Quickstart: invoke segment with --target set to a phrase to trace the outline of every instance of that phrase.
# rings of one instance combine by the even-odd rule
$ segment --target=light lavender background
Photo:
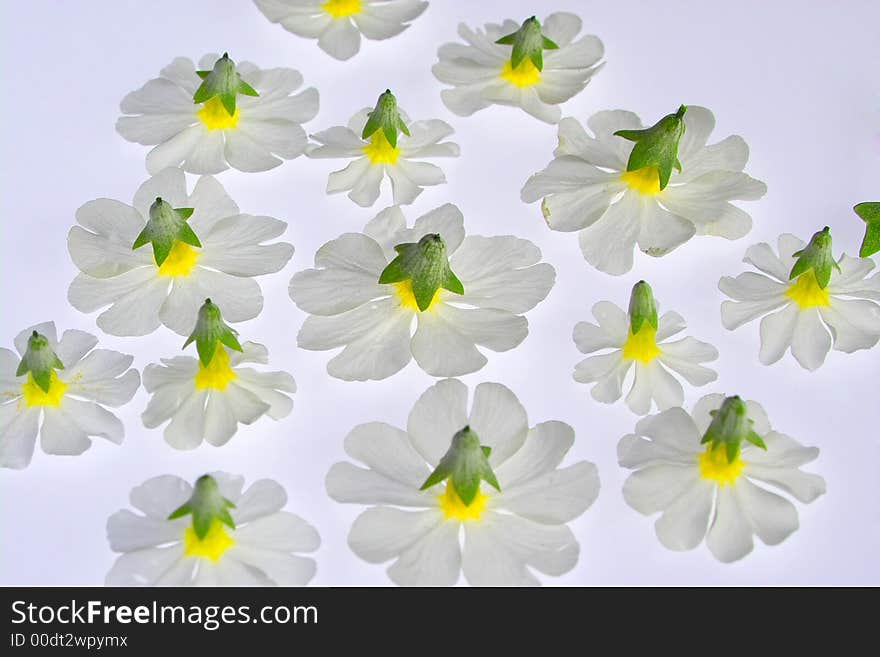
[[[757,325],[729,333],[720,325],[718,278],[741,272],[745,247],[789,230],[805,238],[825,224],[832,225],[836,249],[856,253],[863,228],[850,209],[855,202],[880,198],[880,48],[874,32],[880,13],[872,0],[837,3],[800,0],[557,2],[436,0],[407,32],[388,42],[365,42],[359,55],[347,63],[336,62],[307,41],[270,24],[249,1],[114,0],[2,2],[2,100],[0,196],[0,344],[9,348],[17,331],[44,320],[97,333],[103,346],[134,354],[137,368],[178,353],[182,339],[164,329],[142,339],[101,335],[93,319],[70,308],[65,293],[76,272],[65,247],[76,208],[95,197],[129,200],[146,176],[143,147],[125,142],[113,131],[120,99],[154,75],[175,56],[228,50],[233,58],[298,69],[321,93],[321,113],[306,128],[312,132],[342,123],[390,86],[413,118],[439,117],[453,124],[463,157],[441,163],[450,183],[426,191],[405,213],[411,219],[447,201],[462,208],[469,232],[489,235],[513,233],[536,242],[557,270],[557,283],[546,301],[529,314],[530,335],[516,351],[490,355],[489,364],[465,382],[500,381],[516,391],[533,423],[556,418],[572,424],[578,435],[569,460],[589,459],[599,465],[602,492],[593,507],[571,525],[582,546],[576,569],[548,584],[878,584],[878,366],[880,349],[849,356],[835,351],[818,373],[806,373],[789,357],[771,368],[759,365]],[[100,584],[114,557],[105,541],[105,518],[126,505],[130,488],[157,474],[174,473],[190,479],[212,469],[277,479],[289,492],[289,508],[313,522],[323,539],[315,585],[386,584],[385,568],[361,563],[346,546],[346,534],[360,507],[335,504],[325,494],[323,478],[331,464],[343,458],[342,439],[355,424],[377,419],[402,427],[414,400],[434,381],[413,364],[388,381],[363,384],[339,382],[324,373],[329,354],[298,351],[294,339],[304,317],[286,294],[291,274],[311,265],[318,246],[346,231],[358,230],[391,200],[387,192],[371,210],[323,193],[327,175],[338,163],[300,158],[264,174],[225,172],[218,177],[244,211],[285,219],[297,253],[284,272],[261,279],[266,307],[257,319],[237,326],[244,337],[267,344],[273,366],[291,371],[300,386],[293,415],[278,424],[266,418],[241,430],[226,447],[177,452],[139,422],[148,397],[142,389],[121,413],[128,433],[121,448],[100,440],[82,457],[49,457],[38,451],[26,471],[0,471],[0,583],[35,585]],[[718,117],[713,142],[735,132],[744,136],[753,152],[747,171],[770,186],[765,200],[747,205],[756,226],[743,241],[698,238],[658,261],[639,254],[632,274],[614,279],[585,264],[573,235],[549,232],[537,207],[521,204],[518,191],[529,175],[547,165],[556,141],[555,128],[509,108],[492,108],[466,119],[447,112],[430,69],[440,43],[454,40],[459,20],[473,25],[555,11],[575,11],[606,46],[607,67],[563,111],[582,120],[599,109],[630,108],[650,123],[683,103],[708,105]],[[651,282],[663,307],[685,315],[691,335],[714,343],[721,352],[718,383],[687,391],[687,406],[707,392],[737,393],[763,402],[775,427],[823,451],[811,468],[827,478],[828,495],[800,508],[801,529],[779,547],[759,546],[737,565],[718,564],[703,546],[689,553],[667,552],[656,540],[651,520],[625,506],[620,490],[627,473],[616,465],[616,443],[637,421],[624,405],[602,406],[570,377],[579,355],[569,336],[600,298],[625,305],[630,286],[642,276]]]

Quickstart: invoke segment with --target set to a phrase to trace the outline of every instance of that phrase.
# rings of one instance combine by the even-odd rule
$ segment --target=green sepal
[[[658,327],[658,316],[657,305],[650,286],[646,281],[642,280],[635,284],[632,290],[629,304],[628,313],[630,324],[630,330],[633,335],[638,334],[646,321],[655,331]]]
[[[259,96],[258,92],[250,85],[242,79],[236,69],[235,64],[225,52],[215,63],[211,71],[196,71],[197,75],[202,79],[202,83],[193,95],[194,104],[204,103],[214,97],[219,97],[222,104],[230,116],[234,115],[236,108],[236,100],[237,94],[252,96]]]
[[[685,130],[684,117],[688,107],[682,104],[675,113],[665,116],[649,128],[637,130],[619,130],[613,134],[635,143],[628,160],[627,171],[636,171],[647,166],[656,166],[658,171],[660,190],[666,189],[673,167],[680,172],[682,167],[678,157],[679,144]]]
[[[454,490],[465,506],[469,506],[475,499],[479,491],[481,481],[485,481],[497,490],[502,490],[488,461],[491,451],[490,447],[480,445],[478,436],[469,426],[465,427],[454,435],[449,449],[419,490],[425,490],[448,479]]]
[[[818,284],[823,289],[828,285],[832,272],[832,267],[840,271],[840,266],[834,259],[832,251],[832,240],[829,227],[825,226],[822,230],[815,233],[806,247],[792,254],[797,259],[790,273],[790,279],[792,280],[812,269]]]
[[[378,280],[379,284],[389,284],[410,280],[414,297],[420,311],[426,310],[430,305],[438,289],[443,288],[457,294],[464,294],[464,287],[462,283],[450,268],[446,251],[446,245],[440,234],[427,234],[416,243],[407,243],[396,245],[395,250],[398,254],[383,270]]]
[[[229,508],[235,508],[235,504],[223,496],[215,479],[209,475],[203,475],[196,482],[190,499],[171,513],[167,519],[172,520],[191,514],[193,530],[200,540],[206,536],[215,517],[229,527],[235,530],[235,524],[229,512]]]
[[[541,25],[534,15],[524,21],[521,26],[516,32],[506,35],[495,41],[496,44],[512,46],[510,65],[515,70],[525,58],[529,58],[538,71],[543,71],[543,50],[560,48],[555,42],[542,34]]]
[[[710,424],[701,440],[701,444],[710,443],[712,449],[724,447],[729,462],[733,462],[738,456],[744,440],[766,451],[766,445],[763,440],[752,428],[754,422],[748,415],[747,405],[740,397],[736,396],[726,397],[718,409],[710,411],[711,420]]]
[[[202,246],[198,237],[186,221],[193,215],[194,208],[174,208],[160,197],[156,197],[149,210],[149,217],[145,226],[137,237],[132,246],[133,251],[149,243],[153,246],[154,259],[157,265],[161,266],[167,258],[177,240],[196,247]]]
[[[764,441],[757,433],[752,430],[746,435],[745,439],[752,444],[766,451],[767,447]]]
[[[195,340],[199,359],[203,366],[209,365],[216,351],[218,344],[222,344],[235,351],[242,352],[242,348],[237,337],[237,332],[226,324],[223,320],[220,308],[208,298],[199,310],[198,315],[194,329],[183,345],[183,350]]]
[[[399,131],[410,137],[410,131],[400,115],[396,98],[388,88],[379,97],[374,108],[369,114],[361,135],[362,139],[368,139],[379,130],[383,132],[387,140],[392,147],[397,147],[398,135]]]
[[[859,253],[860,257],[866,258],[880,251],[880,202],[863,202],[854,206],[853,210],[866,224],[866,230]]]
[[[35,382],[44,392],[48,393],[50,389],[52,372],[56,369],[64,369],[64,365],[51,347],[47,338],[43,335],[34,330],[28,340],[26,351],[16,369],[16,376],[23,376],[29,372]]]

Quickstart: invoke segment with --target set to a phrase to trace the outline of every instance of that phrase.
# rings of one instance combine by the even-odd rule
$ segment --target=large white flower
[[[298,346],[311,350],[345,348],[328,363],[327,370],[332,376],[347,380],[383,379],[395,374],[414,358],[420,367],[433,376],[456,376],[478,370],[488,361],[476,345],[502,352],[518,346],[528,333],[528,322],[522,315],[546,297],[556,278],[552,265],[540,263],[541,251],[531,242],[511,236],[465,236],[461,211],[448,203],[417,219],[411,229],[397,206],[384,210],[366,225],[363,233],[347,233],[321,247],[315,255],[315,268],[297,273],[290,282],[290,296],[301,309],[310,314],[298,335]],[[432,271],[444,278],[433,278]]]
[[[647,283],[641,281],[634,287],[628,313],[611,302],[601,301],[594,305],[592,311],[597,323],[581,322],[575,326],[573,338],[581,353],[606,352],[583,360],[575,366],[574,379],[581,383],[594,383],[591,392],[594,399],[608,404],[619,400],[629,373],[633,369],[632,384],[625,402],[634,413],[645,415],[651,410],[652,400],[661,411],[679,405],[684,401],[683,387],[672,372],[678,374],[694,386],[706,385],[717,378],[717,372],[700,364],[717,359],[719,353],[713,346],[690,337],[666,341],[686,328],[685,320],[676,312],[668,312],[658,318],[656,302]]]
[[[873,347],[880,338],[880,300],[880,274],[868,275],[876,266],[871,260],[853,258],[844,254],[838,262],[839,270],[831,265],[830,280],[822,288],[812,267],[791,279],[791,273],[798,258],[795,254],[805,248],[805,243],[794,235],[782,234],[778,239],[777,253],[765,242],[748,247],[744,260],[763,273],[745,272],[735,278],[723,277],[719,283],[719,289],[734,300],[722,302],[721,311],[723,325],[730,331],[761,316],[759,359],[765,366],[778,361],[788,349],[804,368],[813,370],[821,366],[831,348],[848,353]]]
[[[268,364],[268,351],[264,346],[251,342],[244,342],[240,353],[217,343],[215,352],[207,365],[198,359],[186,355],[162,360],[162,364],[149,364],[144,371],[144,386],[152,396],[142,416],[145,427],[155,428],[171,419],[164,431],[164,438],[173,448],[185,450],[197,448],[204,440],[215,446],[221,446],[230,440],[240,424],[250,425],[265,414],[275,420],[286,417],[292,411],[293,401],[286,393],[295,393],[296,387],[293,376],[281,371],[260,371],[240,365],[247,363]]]
[[[86,313],[110,306],[96,318],[98,326],[111,335],[145,335],[155,330],[161,323],[183,336],[192,330],[199,307],[206,297],[214,298],[230,321],[242,321],[256,317],[262,308],[262,294],[253,277],[277,271],[284,267],[294,253],[292,245],[281,242],[262,244],[281,235],[287,223],[269,217],[241,214],[238,207],[215,178],[202,176],[188,196],[185,174],[178,168],[168,168],[145,182],[136,192],[132,206],[111,199],[97,199],[82,206],[75,215],[79,226],[74,226],[69,233],[68,246],[73,261],[82,272],[72,282],[68,294],[71,305]],[[167,218],[169,209],[194,209],[188,220],[175,210],[174,223],[167,228],[173,239],[173,245],[161,265],[157,265],[155,247],[145,244],[136,249],[132,248],[147,226]],[[172,234],[171,228],[185,228],[185,223],[200,241],[201,247],[193,246],[186,233]],[[157,196],[164,204],[156,203]]]
[[[92,444],[90,437],[98,436],[119,444],[123,441],[124,429],[122,422],[104,406],[117,407],[129,402],[141,383],[137,370],[130,368],[133,358],[115,351],[94,348],[97,344],[97,337],[79,330],[66,330],[59,342],[54,322],[47,322],[30,327],[18,334],[14,342],[18,354],[8,349],[0,349],[0,466],[18,469],[27,467],[31,461],[39,432],[43,452],[57,455],[77,455],[86,451]]]
[[[575,567],[580,547],[566,523],[581,515],[597,497],[600,485],[595,465],[585,461],[559,468],[574,440],[574,430],[564,422],[548,421],[531,428],[524,408],[509,389],[495,382],[476,386],[469,414],[467,386],[456,380],[442,380],[427,390],[418,400],[410,413],[406,432],[378,421],[358,426],[345,439],[345,451],[366,468],[344,462],[333,465],[326,478],[328,494],[337,501],[371,506],[356,519],[347,541],[356,555],[371,563],[395,562],[387,569],[391,580],[400,585],[453,585],[462,571],[471,585],[535,585],[540,582],[532,571],[558,576]],[[467,473],[478,473],[475,490]]]
[[[825,481],[819,476],[798,469],[818,456],[818,448],[805,447],[786,435],[772,430],[765,412],[758,403],[712,393],[704,397],[695,405],[692,416],[681,408],[673,408],[643,419],[636,425],[635,433],[623,437],[617,447],[620,466],[636,470],[625,482],[623,492],[625,500],[632,508],[646,515],[661,514],[655,524],[657,536],[663,545],[672,550],[691,550],[705,538],[711,553],[721,562],[731,562],[742,558],[753,550],[753,534],[768,546],[780,543],[799,527],[797,510],[789,500],[754,482],[758,481],[786,492],[801,502],[809,503],[825,492]]]
[[[303,586],[313,578],[316,568],[314,559],[296,554],[313,552],[320,546],[320,538],[314,527],[300,517],[282,509],[287,503],[286,492],[277,482],[267,479],[258,480],[243,492],[244,477],[216,472],[198,478],[195,487],[175,475],[164,475],[150,479],[131,491],[130,502],[140,513],[124,509],[113,514],[107,521],[107,536],[112,550],[121,553],[106,576],[107,586]]]
[[[438,119],[410,122],[405,112],[395,108],[394,112],[407,127],[409,135],[402,131],[396,136],[396,144],[391,143],[384,130],[377,129],[365,135],[369,118],[376,109],[365,108],[353,116],[346,127],[337,126],[310,136],[318,143],[310,145],[305,153],[312,158],[355,158],[345,168],[329,174],[327,194],[347,192],[350,199],[362,207],[372,206],[379,197],[383,180],[386,176],[390,179],[394,204],[411,204],[422,191],[424,186],[438,185],[446,182],[445,174],[437,165],[419,160],[426,158],[459,156],[458,144],[443,140],[454,132],[451,126]],[[390,91],[379,98],[392,97]]]
[[[152,175],[167,167],[181,166],[185,171],[197,174],[216,174],[230,167],[243,171],[254,172],[267,170],[304,153],[308,138],[301,124],[314,118],[318,110],[318,91],[311,87],[295,95],[290,95],[303,84],[300,72],[287,68],[260,69],[250,62],[234,63],[212,52],[199,59],[199,73],[189,58],[178,57],[160,71],[160,77],[148,81],[143,87],[126,95],[120,106],[122,114],[115,128],[126,140],[155,147],[147,154],[146,168]],[[217,89],[229,95],[197,95],[202,86],[211,80],[207,71],[217,74],[223,81],[244,82],[247,88]],[[252,91],[259,95],[248,95]]]
[[[271,22],[280,24],[291,33],[307,38],[318,39],[318,46],[327,53],[338,60],[348,60],[360,50],[361,35],[372,40],[384,40],[399,34],[409,27],[409,23],[421,15],[428,6],[428,2],[420,0],[253,0],[258,8]]]
[[[438,49],[439,61],[432,68],[434,75],[442,82],[455,87],[441,92],[442,101],[455,115],[468,116],[493,104],[517,106],[539,119],[549,123],[557,123],[561,115],[559,105],[583,90],[593,75],[602,68],[603,44],[596,36],[588,35],[574,41],[583,26],[579,17],[569,13],[554,13],[547,17],[542,26],[533,16],[521,25],[509,19],[502,24],[486,24],[483,30],[473,30],[463,23],[459,25],[458,34],[467,44],[447,43]],[[551,39],[552,45],[541,37]]]
[[[548,167],[530,178],[522,189],[521,198],[528,203],[543,199],[542,211],[550,229],[568,232],[579,231],[580,246],[586,260],[602,271],[617,276],[632,269],[634,246],[651,256],[661,256],[680,246],[696,234],[721,236],[732,240],[744,236],[751,228],[751,217],[729,201],[758,199],[766,193],[766,185],[742,172],[750,154],[745,141],[740,136],[731,136],[715,144],[706,145],[715,124],[714,115],[707,109],[690,105],[683,116],[684,132],[670,133],[670,139],[677,147],[680,170],[673,168],[666,187],[661,188],[658,166],[650,165],[628,172],[628,164],[637,144],[613,133],[620,130],[631,131],[644,129],[640,120],[634,113],[619,110],[599,112],[588,119],[591,137],[575,118],[565,118],[560,122],[558,132],[559,144]],[[676,114],[665,117],[649,130],[664,126]]]

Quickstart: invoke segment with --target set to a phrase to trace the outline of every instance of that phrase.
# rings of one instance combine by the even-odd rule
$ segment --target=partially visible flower
[[[18,353],[0,347],[0,467],[19,469],[29,466],[34,452],[36,438],[39,432],[43,452],[56,455],[80,455],[92,445],[91,437],[102,437],[119,445],[123,440],[124,430],[122,422],[104,406],[119,407],[130,401],[141,383],[137,369],[129,369],[134,357],[109,350],[96,349],[97,337],[79,330],[66,330],[59,342],[54,322],[45,322],[31,327],[19,333],[14,342]]]
[[[777,253],[765,242],[748,247],[744,260],[763,273],[745,272],[735,278],[723,277],[719,282],[719,289],[734,300],[723,302],[721,307],[722,323],[730,331],[761,316],[760,328],[761,346],[758,359],[766,366],[778,361],[789,349],[800,365],[810,371],[821,366],[831,348],[848,353],[874,347],[880,338],[880,282],[880,274],[867,275],[876,267],[871,260],[853,258],[843,254],[838,263],[832,257],[830,232],[827,227],[814,235],[809,246],[792,234],[782,234],[778,239]]]
[[[339,60],[348,60],[360,50],[361,35],[369,40],[384,40],[399,34],[409,27],[409,23],[419,17],[428,6],[428,2],[420,0],[253,0],[260,10],[272,23],[278,23],[288,31],[299,36],[318,40],[318,46],[328,54]]]
[[[265,372],[239,366],[246,362],[268,364],[268,352],[264,346],[251,342],[239,343],[236,333],[223,322],[219,307],[208,298],[201,308],[195,329],[183,347],[196,341],[199,358],[180,356],[147,366],[144,371],[144,386],[152,396],[142,416],[145,427],[155,428],[171,419],[164,431],[165,442],[177,449],[195,449],[204,440],[215,446],[222,446],[231,439],[240,424],[250,425],[265,414],[276,420],[287,416],[293,408],[293,401],[286,393],[296,392],[295,380],[288,373],[280,371]]]
[[[587,262],[606,273],[620,276],[632,268],[634,247],[655,258],[669,253],[696,234],[721,236],[733,240],[744,236],[751,228],[751,217],[729,201],[736,200],[755,200],[766,194],[766,185],[742,172],[748,160],[749,148],[740,136],[731,136],[711,146],[706,144],[716,122],[710,110],[695,106],[681,106],[677,112],[666,116],[649,128],[644,128],[637,115],[624,111],[601,111],[587,121],[593,136],[589,135],[575,118],[564,118],[558,126],[559,145],[549,166],[529,179],[520,193],[523,201],[529,203],[542,199],[542,213],[551,230],[579,233],[580,247]]]
[[[303,84],[300,72],[287,68],[260,69],[250,62],[235,63],[225,54],[221,57],[212,52],[202,57],[197,71],[190,59],[179,56],[160,72],[160,77],[148,81],[143,87],[126,95],[120,106],[123,116],[118,119],[116,129],[126,140],[154,147],[145,158],[148,172],[154,175],[165,168],[181,166],[187,172],[198,174],[216,174],[230,167],[247,172],[265,171],[303,154],[308,139],[301,125],[314,118],[318,110],[318,91],[311,87],[295,95],[290,95]]]
[[[493,104],[517,106],[544,122],[557,123],[562,115],[559,105],[582,91],[596,72],[602,68],[603,44],[596,36],[587,35],[575,41],[582,25],[580,18],[573,14],[560,12],[549,15],[542,24],[533,16],[519,25],[514,20],[507,20],[502,24],[486,24],[483,31],[473,30],[463,23],[459,25],[458,34],[467,44],[447,43],[438,49],[438,62],[432,68],[434,75],[442,82],[454,86],[441,92],[442,101],[455,115],[468,116]]]
[[[253,277],[281,270],[293,255],[293,246],[285,242],[263,243],[282,235],[287,223],[270,217],[242,214],[216,178],[200,177],[191,195],[187,194],[186,176],[179,168],[167,168],[145,182],[136,192],[132,206],[111,199],[96,199],[78,208],[75,225],[68,235],[68,248],[75,265],[81,270],[70,286],[67,298],[76,309],[88,313],[109,306],[95,321],[108,334],[125,336],[150,334],[161,324],[182,335],[187,335],[195,322],[198,309],[205,297],[211,297],[222,306],[229,321],[242,321],[256,317],[262,308],[262,294]]]
[[[717,372],[700,364],[717,359],[718,351],[711,345],[688,336],[671,342],[665,341],[685,329],[685,320],[676,312],[667,312],[658,319],[657,304],[647,282],[641,281],[634,286],[627,313],[611,302],[601,301],[593,306],[593,314],[599,324],[580,322],[576,326],[572,337],[581,353],[606,352],[583,360],[575,368],[574,379],[580,383],[594,383],[590,393],[598,402],[611,403],[619,400],[630,369],[635,369],[631,387],[625,401],[633,412],[642,415],[650,412],[653,401],[660,410],[682,405],[684,398],[683,389],[673,372],[678,374],[694,386],[703,386],[717,379]]]
[[[362,207],[372,206],[380,195],[381,184],[386,176],[390,179],[394,204],[411,204],[422,191],[424,186],[438,185],[447,182],[444,173],[437,165],[418,160],[425,158],[459,156],[458,144],[443,140],[455,131],[446,123],[436,119],[410,122],[408,115],[397,107],[396,97],[387,89],[380,97],[374,109],[365,108],[353,116],[346,127],[337,126],[310,136],[316,141],[306,151],[307,156],[313,158],[355,158],[343,169],[329,174],[327,194],[347,192],[350,199]]]
[[[753,550],[753,534],[767,545],[777,545],[799,527],[797,509],[788,499],[755,482],[778,489],[805,503],[810,503],[826,491],[823,477],[801,471],[800,466],[815,460],[820,452],[817,448],[803,446],[792,438],[773,430],[762,407],[755,402],[711,393],[698,401],[691,416],[681,408],[673,408],[643,419],[636,425],[635,433],[623,437],[617,447],[620,466],[635,470],[624,483],[624,499],[632,508],[645,515],[661,514],[655,524],[657,536],[666,548],[677,551],[694,549],[705,539],[709,549],[720,562],[731,562],[743,558]]]
[[[315,255],[315,268],[297,273],[290,283],[290,298],[309,315],[298,335],[299,347],[311,350],[343,349],[326,366],[331,376],[347,380],[385,379],[399,371],[414,357],[420,367],[433,376],[456,376],[478,370],[488,361],[476,345],[502,352],[518,346],[528,333],[528,322],[522,315],[546,297],[555,280],[555,269],[541,261],[541,251],[531,242],[511,236],[465,236],[462,215],[458,208],[448,203],[418,218],[410,229],[399,207],[387,208],[369,222],[362,233],[347,233],[321,247]]]
[[[574,441],[574,430],[563,422],[547,421],[530,428],[525,410],[510,389],[496,383],[482,383],[475,388],[469,413],[467,386],[456,380],[442,380],[427,390],[418,400],[410,413],[406,432],[378,421],[355,427],[345,440],[345,451],[366,468],[344,462],[333,465],[326,478],[327,492],[336,501],[371,506],[356,519],[348,537],[349,546],[360,557],[371,564],[393,561],[387,572],[394,584],[430,586],[455,584],[462,571],[468,583],[479,586],[539,585],[534,571],[557,577],[574,568],[580,547],[566,523],[583,514],[599,494],[599,479],[595,465],[586,461],[559,468]]]
[[[107,536],[112,550],[121,553],[106,576],[106,586],[303,586],[312,579],[317,568],[314,559],[297,554],[313,552],[320,546],[320,538],[314,527],[300,517],[283,510],[287,502],[286,492],[277,482],[267,479],[258,480],[242,493],[244,477],[216,472],[198,477],[194,487],[175,475],[153,477],[131,491],[130,502],[140,513],[124,509],[113,514],[107,521]]]

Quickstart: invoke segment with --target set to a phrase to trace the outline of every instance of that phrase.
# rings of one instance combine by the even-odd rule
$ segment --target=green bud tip
[[[658,328],[658,318],[657,305],[650,286],[644,279],[636,283],[632,289],[629,305],[628,313],[630,321],[630,330],[633,335],[638,333],[646,322],[655,330]]]
[[[234,116],[236,109],[236,98],[238,94],[253,96],[259,96],[257,91],[242,79],[228,53],[224,52],[223,56],[218,59],[211,70],[200,70],[195,72],[203,81],[192,97],[195,104],[203,103],[215,97],[219,97],[222,104],[230,116]]]
[[[416,243],[405,243],[394,246],[397,255],[383,270],[378,280],[379,284],[390,284],[409,280],[412,284],[412,292],[419,310],[424,311],[430,306],[437,291],[442,288],[457,294],[464,294],[463,284],[451,270],[448,260],[445,242],[440,234],[426,234]]]
[[[673,167],[680,172],[682,167],[678,157],[679,143],[685,131],[684,117],[688,107],[682,103],[675,113],[665,116],[652,126],[645,129],[617,131],[613,134],[635,143],[628,159],[627,171],[636,171],[652,165],[658,169],[659,189],[663,190],[668,184]]]
[[[760,448],[766,450],[766,446],[762,438],[752,429],[753,421],[748,415],[747,403],[737,395],[726,397],[719,408],[710,412],[712,419],[702,439],[701,444],[709,443],[712,449],[721,448],[725,449],[728,462],[734,462],[740,453],[742,441],[747,441]]]
[[[832,239],[829,226],[825,226],[822,230],[815,233],[806,247],[794,253],[793,257],[797,258],[795,263],[790,273],[790,279],[793,280],[812,269],[820,289],[824,289],[829,283],[833,267],[840,271],[840,266],[834,258],[832,250]]]
[[[211,476],[206,474],[198,478],[193,488],[193,492],[189,500],[174,511],[168,516],[168,520],[172,520],[192,514],[194,531],[199,539],[203,539],[210,529],[212,523],[216,519],[231,528],[235,529],[235,524],[229,512],[228,508],[235,508],[234,504],[223,496],[215,479]]]
[[[183,345],[184,350],[191,342],[196,342],[197,351],[199,355],[199,359],[203,366],[208,366],[213,358],[219,344],[224,345],[230,349],[240,352],[243,350],[237,337],[237,332],[226,324],[223,320],[220,308],[208,297],[199,310],[195,326],[192,332]]]
[[[449,449],[419,490],[425,490],[448,479],[459,498],[465,506],[469,506],[478,496],[481,481],[485,481],[500,492],[500,486],[488,460],[491,453],[491,447],[480,445],[479,437],[469,426],[465,427],[454,435]]]
[[[133,251],[148,243],[152,243],[155,263],[159,266],[165,261],[177,241],[197,247],[202,246],[198,237],[187,222],[194,212],[194,208],[175,208],[158,196],[150,207],[146,224],[132,245]]]
[[[369,139],[377,132],[381,130],[391,146],[397,148],[398,133],[403,132],[406,136],[410,136],[410,131],[400,115],[397,100],[389,88],[379,96],[374,108],[369,114],[361,135],[362,139]]]
[[[542,27],[536,16],[531,16],[524,21],[518,30],[502,37],[495,42],[496,44],[512,46],[510,63],[512,68],[517,68],[524,59],[529,59],[538,71],[543,70],[543,51],[560,48],[557,44],[542,33]]]
[[[51,348],[47,337],[34,330],[28,339],[27,347],[24,355],[21,359],[16,370],[16,376],[23,376],[29,373],[39,388],[48,393],[50,389],[53,370],[58,369],[64,369],[64,365]]]

